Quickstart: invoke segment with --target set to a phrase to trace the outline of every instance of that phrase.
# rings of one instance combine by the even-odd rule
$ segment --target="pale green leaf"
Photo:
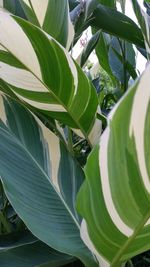
[[[147,68],[139,80],[137,80],[134,86],[128,90],[125,96],[123,97],[110,114],[108,123],[110,123],[102,135],[100,142],[91,154],[88,160],[85,171],[87,178],[78,196],[78,209],[84,218],[82,225],[81,235],[84,241],[96,256],[101,266],[119,267],[130,258],[149,249],[150,245],[149,241],[150,237],[150,170],[149,163],[150,155],[149,151],[150,111],[150,92],[149,88],[150,78],[150,64]]]

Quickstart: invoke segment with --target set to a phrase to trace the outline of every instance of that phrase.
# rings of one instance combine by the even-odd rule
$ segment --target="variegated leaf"
[[[121,267],[130,258],[149,249],[150,245],[149,241],[150,237],[150,166],[149,162],[150,158],[150,154],[149,150],[150,142],[149,136],[150,130],[150,64],[141,77],[116,106],[110,115],[109,120],[109,125],[102,135],[100,142],[91,154],[88,160],[85,171],[87,178],[78,196],[78,209],[84,218],[82,225],[81,235],[84,241],[96,256],[101,266]]]
[[[60,143],[58,138],[49,130],[35,117],[26,109],[19,104],[9,99],[5,99],[3,104],[1,99],[0,119],[0,173],[6,194],[10,202],[20,217],[33,234],[48,245],[61,252],[72,255],[82,260],[86,266],[93,267],[97,266],[90,252],[84,245],[80,237],[80,221],[75,209],[75,200],[77,192],[84,178],[83,171],[67,151],[65,147]]]
[[[101,130],[101,123],[100,121],[98,127],[95,126],[96,113],[97,113],[98,100],[95,89],[81,69],[72,59],[66,50],[56,41],[39,28],[20,18],[11,15],[2,10],[0,12],[0,44],[3,50],[0,50],[0,78],[6,82],[19,99],[36,108],[41,112],[50,116],[68,125],[72,128],[81,131],[83,136],[87,138],[91,144],[94,141],[89,138],[94,128],[96,127],[97,137],[97,141]]]
[[[74,37],[74,29],[70,18],[68,0],[61,0],[61,4],[60,5],[60,0],[30,0],[32,1],[26,0],[19,0],[29,20],[30,21],[40,27],[46,32],[52,36],[65,47],[69,49]]]
[[[150,58],[150,18],[148,14],[143,11],[139,4],[137,0],[132,0],[133,8],[135,13],[140,26],[141,26],[141,29],[144,37],[145,45],[149,58]]]

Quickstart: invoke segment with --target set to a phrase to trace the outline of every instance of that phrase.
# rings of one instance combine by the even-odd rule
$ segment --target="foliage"
[[[125,15],[125,1],[120,1],[122,12],[117,11],[117,0],[88,0],[84,1],[70,0],[2,0],[0,4],[0,175],[0,266],[29,267],[67,266],[108,267],[149,266],[150,258],[148,250],[150,249],[150,188],[149,147],[149,120],[150,110],[149,105],[150,93],[149,88],[150,78],[150,67],[149,63],[141,76],[136,70],[136,57],[133,45],[148,59],[150,54],[149,3],[145,1],[147,13],[142,10],[136,0],[132,0],[134,11],[138,21],[138,25]],[[78,62],[72,57],[72,50],[84,31],[89,25],[92,29],[92,36],[80,55]],[[97,63],[89,67],[89,56],[95,50],[97,58]]]

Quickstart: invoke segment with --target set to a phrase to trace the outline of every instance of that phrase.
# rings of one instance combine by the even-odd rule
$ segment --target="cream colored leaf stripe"
[[[84,219],[82,223],[81,235],[85,243],[96,256],[101,266],[105,266],[118,267],[130,258],[149,249],[150,247],[148,240],[150,237],[150,173],[149,162],[150,158],[149,151],[150,100],[150,92],[149,88],[150,80],[150,63],[141,77],[132,88],[128,90],[126,94],[116,106],[109,117],[109,125],[102,135],[99,145],[93,151],[90,156],[85,170],[87,178],[79,194],[77,205],[79,211]]]
[[[34,15],[39,24],[41,28],[43,28],[46,32],[55,37],[57,36],[59,41],[64,44],[64,38],[65,40],[65,47],[66,47],[68,51],[74,38],[74,28],[70,18],[69,9],[69,5],[67,0],[62,0],[61,3],[61,7],[60,5],[60,1],[58,0],[55,1],[51,0],[19,0],[22,5],[28,17],[28,9],[30,9],[30,14],[31,12],[34,18]],[[53,28],[54,28],[57,27],[55,33],[53,32]],[[51,17],[52,17],[54,21],[52,21]],[[54,26],[54,22],[55,20],[55,24]],[[53,14],[50,13],[53,12]],[[29,19],[30,21],[30,16]]]
[[[96,116],[98,101],[95,89],[91,84],[79,66],[74,63],[67,51],[48,35],[37,27],[19,18],[10,15],[1,9],[0,12],[0,44],[6,51],[0,50],[0,78],[2,79],[11,86],[12,91],[23,101],[37,108],[43,112],[69,125],[71,128],[80,129],[84,136],[88,138],[88,134],[93,140],[92,129],[98,133],[101,131],[101,124],[96,122]]]

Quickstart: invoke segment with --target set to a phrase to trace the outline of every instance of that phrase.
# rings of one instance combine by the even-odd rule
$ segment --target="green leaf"
[[[111,69],[109,62],[109,44],[107,44],[107,38],[109,38],[109,36],[105,34],[102,31],[100,34],[100,38],[98,43],[96,47],[96,54],[98,58],[99,62],[101,66],[108,74],[112,80],[113,83],[116,87],[116,85],[118,82]],[[110,43],[110,40],[109,41]]]
[[[23,18],[27,18],[26,17],[22,8],[19,2],[19,0],[10,0],[12,1],[8,0],[3,0],[2,3],[3,1],[2,5],[0,5],[2,7],[6,9],[13,14],[19,16]]]
[[[14,229],[14,231],[8,234],[1,234],[0,237],[0,252],[4,251],[5,250],[13,249],[24,245],[31,244],[37,241],[37,238],[34,236],[27,230],[15,231]]]
[[[128,60],[125,60],[125,63],[122,56],[113,48],[113,50],[115,54],[121,63],[124,64],[125,68],[130,75],[134,80],[137,78],[137,74],[135,69],[135,65],[134,67]]]
[[[79,211],[84,218],[81,229],[81,235],[84,241],[96,256],[102,266],[120,267],[126,261],[130,258],[149,249],[150,245],[149,241],[150,235],[150,170],[149,163],[150,155],[149,151],[150,111],[150,92],[149,88],[150,78],[150,64],[141,77],[132,88],[129,89],[126,94],[116,106],[109,117],[109,125],[104,132],[101,137],[100,143],[91,154],[88,160],[85,171],[86,175],[86,180],[79,194],[77,203]]]
[[[29,21],[30,21],[34,24],[40,27],[54,38],[65,47],[69,48],[73,40],[74,36],[74,31],[73,26],[70,19],[68,1],[66,0],[61,0],[61,4],[60,5],[60,0],[45,0],[47,1],[40,0],[36,1],[32,0],[31,1],[27,0],[19,0]]]
[[[127,42],[123,43],[115,37],[114,36],[111,40],[109,50],[109,63],[113,73],[116,78],[123,84],[125,79],[128,81],[130,76],[130,72],[132,73],[135,79],[137,76],[134,70],[136,64],[135,61],[135,53],[132,44],[131,44]],[[129,72],[128,70],[127,66],[129,67],[130,65]],[[131,72],[130,70],[131,70],[133,71]],[[128,65],[127,63],[128,61]]]
[[[0,45],[3,47],[0,51],[0,78],[6,82],[19,99],[32,106],[38,109],[42,114],[46,114],[58,120],[74,129],[78,130],[92,143],[92,139],[90,140],[95,122],[98,103],[98,99],[94,88],[82,70],[72,59],[66,50],[56,42],[53,38],[49,36],[39,28],[24,20],[14,16],[10,16],[7,12],[0,10]],[[99,131],[100,127],[99,125],[96,130]]]
[[[9,12],[14,13],[15,13],[15,2],[17,1],[13,0],[12,1],[6,0],[2,0],[4,1],[0,1],[3,3],[0,3],[0,7],[2,7],[6,8]]]
[[[78,257],[87,267],[96,266],[94,259],[88,250],[84,245],[80,237],[80,226],[78,217],[74,211],[72,202],[75,198],[80,185],[80,181],[85,177],[79,165],[69,155],[56,136],[41,123],[37,118],[33,117],[31,113],[20,105],[6,98],[4,104],[4,108],[1,103],[0,140],[0,172],[7,197],[17,213],[32,233],[46,244],[61,252]],[[66,155],[67,170],[73,168],[71,175],[62,169]],[[70,192],[71,196],[64,195],[68,189]],[[66,180],[62,186],[62,181]]]
[[[26,246],[21,246],[17,248],[4,251],[0,251],[0,260],[1,266],[6,267],[10,266],[13,267],[21,267],[19,266],[26,267],[46,267],[44,266],[58,267],[63,266],[63,265],[73,261],[72,257],[68,255],[60,253],[50,248],[43,243],[39,241],[38,241],[33,244],[25,245]]]
[[[80,62],[81,67],[83,67],[87,60],[89,56],[95,48],[99,40],[100,35],[100,31],[99,31],[95,33],[91,38],[84,49],[81,56],[81,64]]]
[[[145,45],[147,52],[150,58],[150,25],[149,27],[150,23],[150,18],[148,14],[143,11],[139,4],[136,0],[132,0],[133,8],[138,21],[142,31],[144,37]]]
[[[89,16],[90,18],[90,16],[97,7],[99,3],[100,4],[101,4],[111,8],[115,8],[116,6],[116,0],[86,0],[85,3],[85,18],[86,20]]]
[[[119,12],[114,9],[101,5],[100,3],[93,13],[91,23],[91,25],[97,29],[102,29],[103,31],[127,41],[132,43],[140,47],[144,48],[144,42],[141,30],[138,27],[130,18]]]

